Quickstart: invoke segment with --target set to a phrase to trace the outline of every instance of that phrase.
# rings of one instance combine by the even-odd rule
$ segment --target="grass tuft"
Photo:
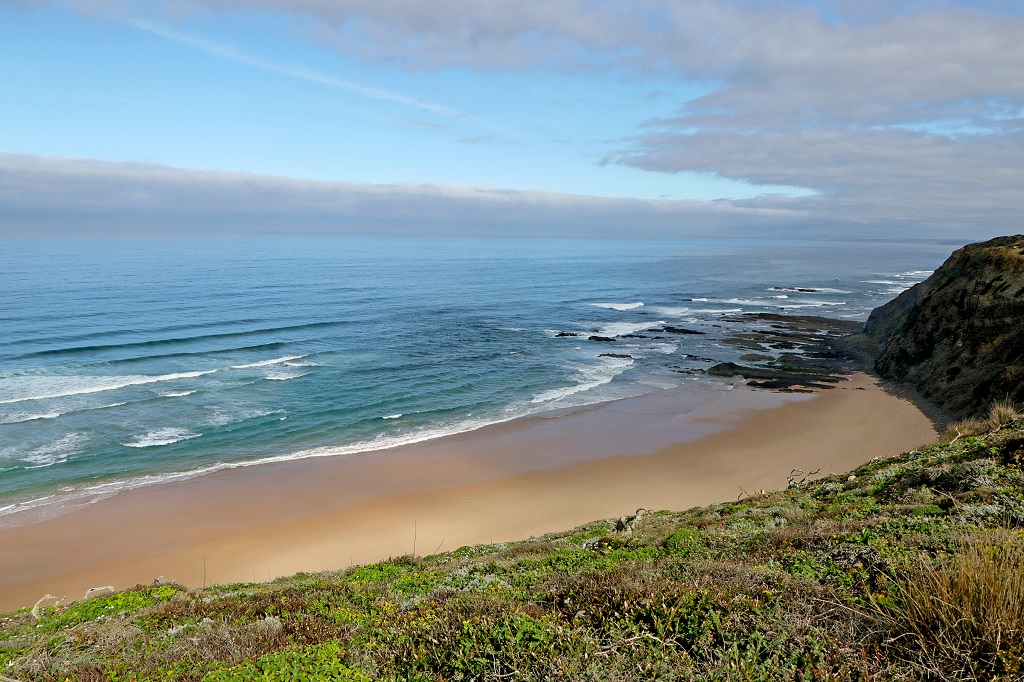
[[[946,438],[951,440],[961,437],[966,437],[982,435],[988,432],[990,429],[987,421],[983,421],[979,419],[964,419],[949,424],[946,428],[945,433]]]
[[[878,619],[888,633],[890,650],[898,657],[912,664],[927,677],[975,680],[990,679],[1020,679],[1024,672],[1024,538],[1004,530],[965,538],[961,547],[937,569],[922,560],[892,583],[890,595],[874,602]]]
[[[995,401],[991,406],[987,416],[983,419],[976,418],[960,420],[949,424],[945,431],[945,437],[950,440],[963,437],[979,436],[999,429],[1024,416],[1018,411],[1014,402],[1009,400]]]
[[[1013,401],[1008,400],[996,401],[991,407],[987,419],[987,425],[991,431],[1002,427],[1021,417],[1021,413],[1017,410]]]

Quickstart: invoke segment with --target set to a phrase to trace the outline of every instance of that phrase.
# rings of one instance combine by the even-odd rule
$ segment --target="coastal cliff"
[[[984,413],[994,400],[1024,401],[1024,234],[968,245],[958,250],[927,279],[871,313],[865,328],[866,337],[877,345],[875,371],[888,380],[912,385],[923,397],[953,417],[971,417]]]

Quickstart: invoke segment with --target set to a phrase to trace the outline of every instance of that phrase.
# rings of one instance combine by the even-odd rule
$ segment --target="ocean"
[[[191,235],[8,236],[0,241],[0,524],[21,523],[130,488],[187,478],[214,470],[303,457],[340,456],[443,436],[514,418],[669,389],[728,388],[728,383],[702,374],[714,362],[737,360],[743,350],[722,342],[744,312],[782,312],[864,320],[872,309],[924,278],[948,256],[953,246],[931,244],[746,240],[625,240],[403,237],[287,234]],[[663,325],[678,325],[704,334],[644,334]]]

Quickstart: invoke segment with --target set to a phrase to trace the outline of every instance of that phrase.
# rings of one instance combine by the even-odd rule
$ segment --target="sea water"
[[[927,244],[727,240],[628,240],[383,237],[340,235],[258,235],[88,236],[2,237],[0,253],[0,523],[18,523],[127,488],[176,480],[224,468],[292,458],[351,454],[465,431],[517,417],[685,386],[727,386],[702,372],[714,362],[734,360],[744,351],[722,341],[745,312],[782,312],[864,320],[871,310],[927,276],[951,252],[952,246]],[[704,334],[643,333],[669,324]]]

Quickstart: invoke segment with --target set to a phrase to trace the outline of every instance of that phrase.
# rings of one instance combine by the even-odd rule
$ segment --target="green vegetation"
[[[1004,411],[984,431],[893,458],[873,460],[851,474],[795,482],[789,489],[681,512],[656,511],[626,523],[601,522],[523,542],[471,547],[428,557],[406,557],[345,571],[298,575],[264,584],[235,584],[192,590],[176,585],[145,586],[68,605],[51,605],[0,616],[0,675],[18,680],[187,680],[213,682],[232,680],[1024,680],[1024,422]]]

